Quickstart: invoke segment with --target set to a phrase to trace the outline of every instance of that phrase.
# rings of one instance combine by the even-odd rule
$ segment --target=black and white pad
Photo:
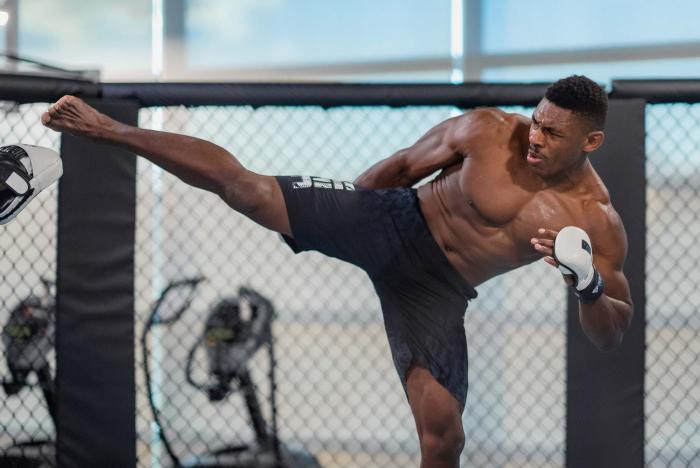
[[[14,219],[28,203],[43,190],[59,179],[63,173],[62,162],[58,153],[48,148],[24,144],[0,146],[0,224],[5,224]]]

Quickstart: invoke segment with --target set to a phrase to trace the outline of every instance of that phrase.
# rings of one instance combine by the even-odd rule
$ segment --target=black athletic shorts
[[[452,266],[430,233],[420,210],[416,190],[408,188],[369,190],[356,188],[350,183],[315,177],[277,177],[285,199],[293,237],[282,236],[294,252],[313,250],[354,264],[367,272],[379,297],[393,360],[405,391],[407,370],[413,365],[425,368],[457,399],[463,410],[467,393],[467,348],[464,327],[464,316],[468,301],[478,294]]]

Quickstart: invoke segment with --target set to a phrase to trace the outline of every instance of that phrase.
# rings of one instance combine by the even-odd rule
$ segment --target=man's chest
[[[459,174],[459,181],[461,192],[466,198],[470,209],[487,224],[497,227],[506,225],[521,217],[531,218],[545,215],[530,207],[539,194],[531,178],[522,173],[522,167],[518,167],[518,162],[492,153],[488,158],[466,158]]]
[[[486,227],[493,227],[508,230],[516,239],[527,243],[539,227],[557,230],[566,225],[582,223],[582,203],[569,195],[545,189],[515,169],[507,167],[508,164],[494,161],[482,165],[476,161],[464,166],[460,176],[460,183],[463,193],[467,198],[469,210],[473,221]]]

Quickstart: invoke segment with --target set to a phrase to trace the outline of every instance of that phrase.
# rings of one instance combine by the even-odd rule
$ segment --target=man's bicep
[[[380,188],[402,186],[411,186],[439,170],[452,166],[460,162],[466,155],[471,140],[478,131],[475,123],[483,118],[484,109],[478,109],[462,115],[445,120],[432,128],[422,136],[412,145],[398,151],[393,155],[375,164],[356,179],[357,185],[368,188]]]
[[[594,263],[605,284],[604,289],[604,293],[610,300],[619,301],[616,305],[613,301],[613,308],[617,312],[614,316],[622,333],[631,326],[634,312],[628,281],[623,272],[621,266],[617,266],[603,259],[599,259]]]
[[[594,242],[594,264],[605,282],[605,292],[608,296],[631,305],[631,297],[629,283],[624,273],[623,269],[627,254],[628,246],[626,233],[619,215],[610,207],[605,214],[607,219],[598,226],[599,228],[595,234],[598,242]]]
[[[605,283],[605,294],[610,297],[626,303],[632,305],[631,295],[629,283],[622,269],[604,259],[598,259],[593,263],[601,276],[602,276]]]
[[[373,189],[410,186],[411,184],[406,175],[405,157],[399,151],[393,155],[376,163],[367,169],[355,179],[353,183],[360,188]]]
[[[468,156],[474,146],[485,129],[495,122],[502,122],[497,118],[497,110],[486,108],[478,108],[447,120],[432,129],[428,132],[411,147],[405,150],[407,171],[416,182],[439,170],[455,165]]]
[[[441,168],[454,153],[450,151],[447,142],[447,134],[455,119],[449,119],[435,126],[422,136],[411,146],[399,150],[391,156],[376,163],[361,174],[354,182],[358,186],[371,189],[395,187],[408,187]]]
[[[479,140],[483,136],[485,131],[492,132],[494,123],[500,124],[504,120],[497,115],[500,111],[489,108],[478,108],[447,120],[430,130],[410,148],[406,150],[408,171],[416,175],[418,180],[438,170],[452,166],[468,156]]]
[[[399,152],[403,155],[406,174],[412,180],[416,182],[443,168],[448,167],[460,161],[463,157],[458,148],[456,135],[463,116],[449,119],[432,128],[411,146]]]

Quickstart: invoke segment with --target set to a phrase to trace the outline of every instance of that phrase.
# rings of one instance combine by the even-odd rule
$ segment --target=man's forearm
[[[376,163],[360,175],[353,183],[359,187],[369,189],[376,189],[398,187],[408,187],[412,186],[414,182],[408,176],[403,153],[400,151],[390,157]]]
[[[128,125],[106,118],[103,123],[96,130],[93,136],[98,139],[126,148],[142,156],[191,185],[220,194],[225,180],[243,169],[239,162],[226,150],[212,143],[189,136],[166,132],[142,129]]]
[[[610,297],[605,294],[592,303],[579,302],[579,317],[584,332],[589,339],[594,343],[596,347],[602,351],[611,351],[620,345],[624,333],[629,327],[632,314],[632,309],[630,305],[622,301]]]

